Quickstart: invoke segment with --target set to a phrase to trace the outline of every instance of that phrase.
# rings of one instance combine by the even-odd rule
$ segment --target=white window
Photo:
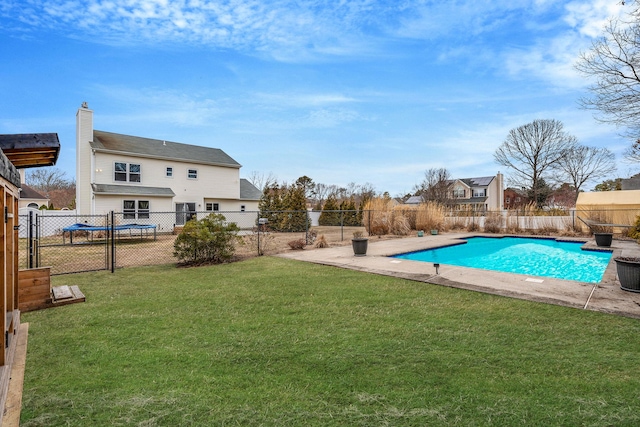
[[[129,164],[129,182],[141,182],[141,173],[140,164]]]
[[[240,212],[245,212],[245,205],[241,205],[240,210],[242,211]]]
[[[134,219],[136,218],[135,211],[135,207],[136,203],[135,200],[124,200],[123,205],[123,218],[126,219]]]
[[[209,203],[211,202],[207,203],[206,202],[205,207],[206,211],[219,211],[219,203]]]
[[[485,197],[486,195],[486,189],[475,189],[473,193],[473,197]]]
[[[197,169],[188,169],[188,179],[197,179]]]
[[[148,219],[150,216],[150,204],[148,200],[123,200],[123,219]]]
[[[114,167],[114,181],[123,182],[141,182],[141,168],[140,164],[129,163],[121,162],[115,162]]]
[[[166,177],[173,177],[173,168],[171,167],[166,167]]]
[[[116,161],[114,170],[115,170],[114,180],[117,181],[122,181],[126,182],[127,180],[127,164],[122,162],[117,162]]]
[[[454,188],[453,193],[453,198],[465,198],[465,189],[457,187],[458,188]]]
[[[137,214],[139,219],[146,219],[150,218],[149,201],[145,200],[140,200],[137,202],[138,206],[138,210]]]

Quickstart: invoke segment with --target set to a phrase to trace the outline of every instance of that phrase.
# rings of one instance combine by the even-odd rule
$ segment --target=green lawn
[[[23,314],[23,322],[30,323],[21,426],[227,426],[269,426],[582,425],[640,425],[640,372],[635,364],[640,353],[640,324],[639,320],[500,297],[277,258],[261,257],[238,263],[190,269],[159,266],[53,277],[55,284],[79,285],[88,298],[86,303]]]

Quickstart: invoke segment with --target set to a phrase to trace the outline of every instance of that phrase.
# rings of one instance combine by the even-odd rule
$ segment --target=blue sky
[[[221,148],[243,165],[240,176],[247,177],[254,171],[291,183],[304,174],[326,185],[372,184],[378,192],[388,191],[393,196],[409,193],[429,168],[446,167],[454,178],[485,176],[509,172],[494,162],[493,154],[511,129],[538,119],[558,119],[584,145],[607,147],[619,158],[618,176],[627,177],[639,168],[622,161],[622,152],[630,142],[619,137],[614,127],[596,122],[589,111],[580,110],[576,100],[587,93],[588,82],[572,68],[580,52],[587,50],[608,18],[624,10],[617,0],[499,0],[451,1],[299,0],[295,1],[209,0],[0,0],[0,133],[58,132],[62,147],[57,166],[75,178],[75,112],[84,100],[94,112],[94,127],[99,130]]]

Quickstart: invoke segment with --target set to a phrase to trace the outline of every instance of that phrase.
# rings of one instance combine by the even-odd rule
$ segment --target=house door
[[[197,203],[176,203],[176,225],[184,225],[188,221],[192,219],[196,218],[196,212],[195,208]]]

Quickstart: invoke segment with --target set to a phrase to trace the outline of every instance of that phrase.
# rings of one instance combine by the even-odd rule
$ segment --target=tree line
[[[372,184],[358,185],[350,182],[346,187],[316,183],[306,175],[299,178],[292,184],[284,182],[280,183],[270,174],[266,177],[258,172],[251,172],[249,179],[253,185],[262,190],[262,195],[259,202],[260,216],[267,220],[268,228],[277,231],[304,231],[310,227],[310,219],[307,213],[308,209],[320,211],[319,225],[360,225],[362,221],[362,211],[367,201],[376,196],[376,192]]]

